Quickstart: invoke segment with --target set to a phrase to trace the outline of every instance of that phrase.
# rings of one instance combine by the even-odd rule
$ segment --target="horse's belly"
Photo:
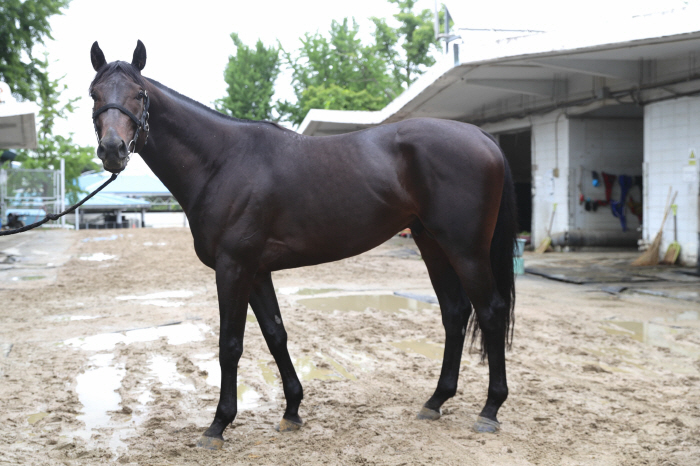
[[[270,239],[266,244],[261,260],[262,268],[269,271],[312,265],[340,260],[365,252],[385,242],[415,219],[414,215],[405,214],[401,215],[387,215],[373,219],[344,219],[338,222],[336,218],[326,219],[327,221],[304,223],[300,222],[295,225],[289,225],[280,239]]]

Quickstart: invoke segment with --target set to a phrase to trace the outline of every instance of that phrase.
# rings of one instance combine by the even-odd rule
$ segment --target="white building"
[[[377,112],[311,110],[298,131],[308,135],[333,135],[414,117],[431,117],[453,119],[476,124],[498,137],[513,170],[519,206],[521,230],[531,231],[533,245],[545,238],[556,203],[551,235],[555,244],[566,246],[634,246],[639,238],[652,241],[661,226],[669,189],[676,193],[678,239],[682,248],[680,261],[688,265],[697,264],[700,232],[700,161],[700,9],[692,4],[681,10],[608,23],[605,29],[523,34],[518,37],[481,42],[466,31],[450,43],[447,55],[387,107]],[[664,224],[662,252],[674,238],[672,214]],[[625,216],[626,232],[608,200]],[[629,188],[623,201],[619,176]]]

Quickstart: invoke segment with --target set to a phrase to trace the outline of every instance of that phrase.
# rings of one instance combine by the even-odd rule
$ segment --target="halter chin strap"
[[[147,142],[150,127],[148,123],[149,113],[148,111],[150,102],[148,94],[146,90],[144,90],[144,107],[140,119],[127,109],[121,105],[116,103],[109,103],[101,107],[93,112],[92,117],[98,144],[98,147],[101,141],[97,129],[97,117],[102,113],[113,108],[120,111],[129,117],[136,124],[136,130],[132,139],[129,143],[127,147],[129,154],[133,153],[136,149],[136,146],[141,130],[145,132],[146,138],[144,142],[144,146]]]

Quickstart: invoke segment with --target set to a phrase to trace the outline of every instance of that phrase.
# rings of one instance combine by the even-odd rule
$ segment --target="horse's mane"
[[[217,117],[241,123],[264,123],[286,131],[291,131],[274,122],[268,121],[263,121],[235,118],[217,111],[178,92],[150,78],[144,78],[140,73],[137,68],[128,62],[120,61],[116,61],[102,66],[90,85],[90,91],[96,82],[98,82],[106,76],[116,73],[121,72],[141,86],[145,86],[145,80],[174,97],[211,114]]]
[[[168,93],[172,96],[189,104],[193,105],[199,109],[206,111],[208,113],[221,118],[241,123],[262,123],[270,125],[282,130],[289,131],[287,128],[285,128],[274,122],[263,120],[254,120],[238,118],[230,116],[215,110],[201,103],[174,90],[151,78],[146,78],[147,81],[162,90]]]

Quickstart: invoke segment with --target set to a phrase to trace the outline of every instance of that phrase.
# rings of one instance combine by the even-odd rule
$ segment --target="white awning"
[[[21,102],[21,103],[9,101],[0,103],[0,149],[35,149],[37,145],[36,120],[36,115],[39,111],[38,105],[30,102]]]

